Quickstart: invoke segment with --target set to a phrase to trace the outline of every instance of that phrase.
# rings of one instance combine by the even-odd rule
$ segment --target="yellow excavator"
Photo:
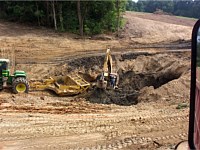
[[[114,89],[117,89],[118,88],[119,76],[116,72],[113,71],[113,62],[110,49],[108,47],[105,57],[103,67],[103,72],[99,75],[97,77],[97,88],[104,89],[105,89],[110,86],[111,87]]]

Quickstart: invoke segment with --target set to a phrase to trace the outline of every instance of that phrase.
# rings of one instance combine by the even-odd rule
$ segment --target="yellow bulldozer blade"
[[[84,92],[90,87],[90,83],[89,83],[79,76],[77,75],[69,76],[70,75],[66,76],[61,76],[49,77],[51,78],[38,82],[40,81],[34,81],[30,83],[30,85],[31,89],[36,90],[49,90],[54,91],[57,95],[62,96],[67,96],[76,95]]]

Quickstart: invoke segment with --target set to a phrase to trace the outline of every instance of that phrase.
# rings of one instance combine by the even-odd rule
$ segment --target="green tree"
[[[138,11],[138,8],[137,3],[131,0],[128,0],[126,4],[126,10],[129,11]]]
[[[79,33],[80,35],[87,34],[96,34],[108,31],[115,31],[121,27],[122,23],[122,12],[125,11],[126,1],[119,0],[99,1],[95,0],[89,1],[56,1],[52,0],[52,1],[3,1],[0,2],[0,14],[1,12],[0,18],[12,21],[16,21],[25,23],[29,23],[40,26],[44,26],[52,28],[56,30],[63,31],[67,31],[75,33]]]

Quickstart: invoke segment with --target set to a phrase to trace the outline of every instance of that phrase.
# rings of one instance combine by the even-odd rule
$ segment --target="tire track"
[[[130,146],[134,146],[147,145],[153,143],[154,141],[158,142],[162,140],[168,140],[168,139],[172,140],[185,138],[187,137],[187,133],[178,133],[180,134],[175,134],[158,137],[153,137],[155,138],[149,137],[142,137],[134,135],[131,135],[126,137],[119,140],[115,140],[115,141],[103,144],[98,144],[94,146],[88,147],[81,147],[71,148],[67,145],[64,144],[66,143],[61,143],[54,145],[56,144],[49,144],[37,145],[21,147],[21,149],[25,150],[26,149],[30,150],[33,149],[61,149],[78,150],[113,150],[122,149],[126,148]]]
[[[1,134],[0,141],[18,140],[22,139],[40,137],[57,136],[61,136],[73,134],[79,134],[90,133],[101,132],[105,133],[105,135],[106,139],[111,140],[109,139],[115,138],[121,135],[121,133],[117,132],[122,128],[126,126],[127,126],[127,121],[126,123],[122,122],[115,123],[99,122],[86,122],[79,124],[73,123],[75,124],[65,124],[67,123],[57,124],[54,123],[50,125],[41,124],[43,125],[37,125],[30,128],[28,126],[26,127],[18,127],[18,129],[14,128],[9,128],[5,130],[7,128],[1,128],[0,130]],[[177,124],[177,121],[186,121],[188,118],[188,116],[175,116],[177,117],[166,118],[156,121],[152,121],[143,123],[139,122],[141,124],[132,124],[129,121],[129,127],[139,129],[155,128],[160,131],[162,125],[165,124],[170,124],[172,125],[173,122]],[[7,136],[8,135],[15,135],[18,137]],[[18,134],[22,134],[25,133],[25,135],[17,136]],[[166,126],[166,128],[170,128],[171,126]],[[26,133],[30,134],[28,135],[30,136],[26,136]],[[131,121],[132,119],[127,120]]]

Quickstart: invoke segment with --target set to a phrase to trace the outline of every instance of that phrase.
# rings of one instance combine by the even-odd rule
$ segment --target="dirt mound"
[[[124,106],[130,105],[134,105],[138,103],[138,98],[137,100],[138,95],[137,91],[125,91],[121,89],[115,90],[112,89],[106,90],[95,88],[87,94],[86,99],[88,99],[90,102],[95,103],[109,104],[126,105]]]
[[[132,87],[137,90],[142,88],[145,86],[149,86],[151,85],[157,88],[166,83],[174,79],[176,79],[180,77],[183,73],[187,71],[189,67],[189,63],[185,63],[184,60],[177,60],[178,58],[173,55],[163,54],[156,54],[158,55],[148,56],[138,56],[136,59],[132,60],[128,60],[122,63],[121,61],[121,66],[123,66],[123,70],[125,70],[120,73],[120,77],[121,85],[126,85],[132,83],[133,85]]]
[[[151,96],[152,91],[157,91],[162,97],[162,92],[160,92],[156,89],[171,88],[171,81],[175,80],[179,78],[188,71],[190,67],[189,63],[185,61],[185,58],[178,58],[179,56],[172,55],[168,54],[156,54],[152,56],[139,56],[135,59],[131,60],[124,60],[119,62],[120,68],[118,72],[120,77],[119,84],[119,89],[117,90],[109,89],[105,90],[99,89],[94,89],[88,93],[86,97],[90,102],[108,104],[114,103],[120,105],[129,105],[136,104],[142,101],[146,101],[147,97],[149,97],[148,92]],[[149,98],[153,101],[157,100],[157,96]],[[182,81],[181,83],[177,82],[177,86],[182,86]],[[185,90],[189,90],[189,86],[185,86]],[[166,89],[163,91],[171,91]],[[171,92],[175,92],[172,89]],[[146,92],[148,94],[143,94]],[[180,81],[182,80],[177,80]],[[139,100],[138,98],[139,95]]]
[[[155,101],[159,100],[164,101],[170,101],[174,103],[188,103],[189,99],[190,87],[190,73],[187,73],[185,74],[179,78],[170,82],[169,83],[162,86],[156,89],[152,86],[142,88],[139,95],[138,100],[141,101],[145,102],[155,100]]]

